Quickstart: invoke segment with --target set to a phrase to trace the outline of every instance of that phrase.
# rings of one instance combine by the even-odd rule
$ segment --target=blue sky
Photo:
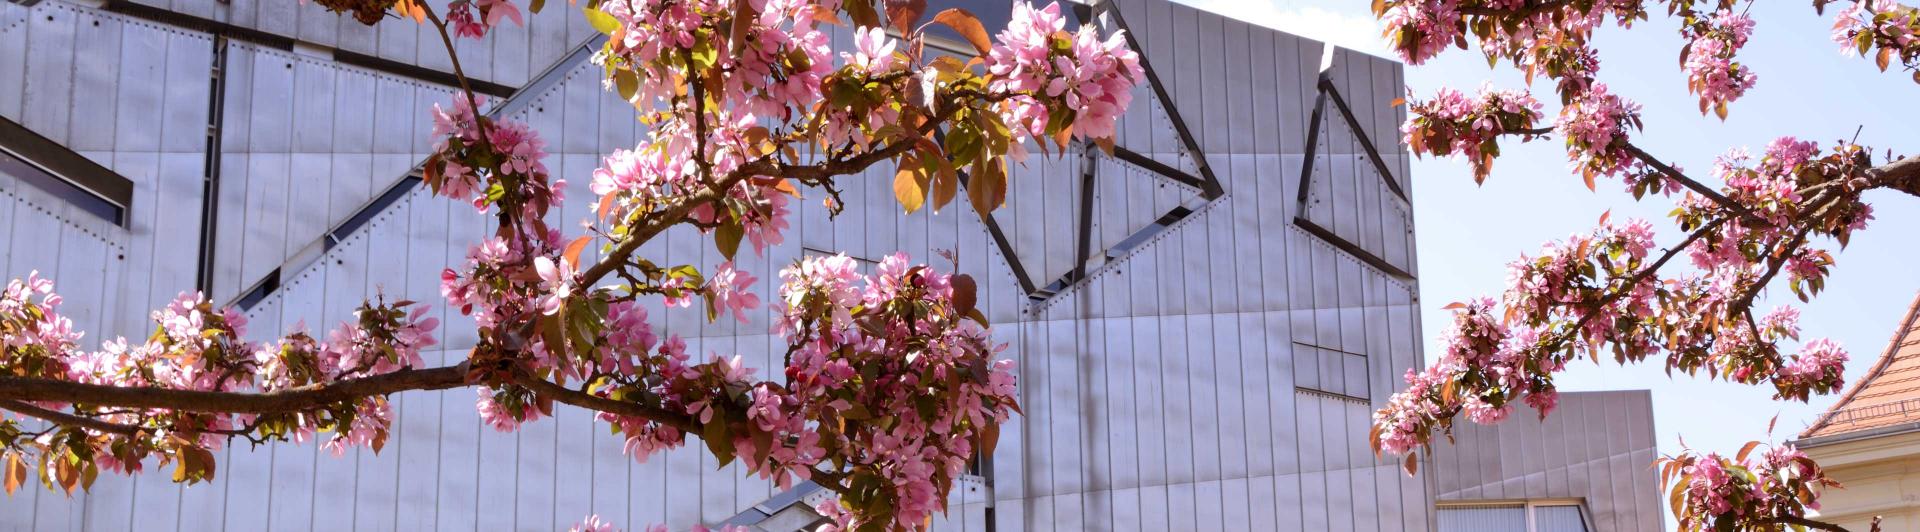
[[[1826,144],[1858,134],[1862,144],[1912,153],[1920,136],[1911,102],[1920,89],[1905,73],[1880,73],[1869,61],[1841,55],[1829,38],[1830,20],[1816,15],[1805,2],[1763,3],[1752,8],[1756,34],[1740,57],[1759,74],[1758,85],[1734,105],[1727,121],[1701,116],[1677,65],[1680,46],[1676,22],[1658,15],[1628,31],[1608,30],[1597,37],[1602,63],[1601,79],[1616,93],[1644,104],[1647,128],[1635,142],[1703,179],[1714,157],[1732,147],[1747,146],[1757,152],[1772,138],[1788,134]],[[1589,229],[1609,209],[1615,221],[1634,216],[1655,221],[1666,244],[1682,237],[1664,216],[1673,206],[1659,197],[1637,204],[1618,182],[1602,181],[1596,193],[1567,171],[1562,146],[1555,140],[1524,145],[1503,144],[1504,156],[1483,186],[1476,186],[1464,161],[1424,158],[1412,164],[1422,302],[1429,358],[1435,353],[1434,334],[1448,318],[1441,306],[1479,295],[1495,296],[1503,288],[1505,263],[1547,241]],[[1885,349],[1899,319],[1920,288],[1919,199],[1888,191],[1869,194],[1878,218],[1837,255],[1838,265],[1825,293],[1802,309],[1803,338],[1830,337],[1845,344],[1851,354],[1847,381],[1857,381]],[[1661,453],[1678,451],[1681,439],[1695,448],[1734,452],[1747,440],[1764,439],[1769,418],[1779,415],[1772,440],[1789,440],[1837,399],[1837,394],[1802,403],[1773,401],[1770,390],[1681,375],[1669,378],[1657,359],[1633,367],[1577,362],[1559,379],[1564,390],[1653,389],[1657,432]],[[1375,54],[1387,55],[1367,3],[1353,0],[1179,0],[1201,8]],[[1509,68],[1489,69],[1478,51],[1453,51],[1408,72],[1407,81],[1418,98],[1446,85],[1471,90],[1488,80],[1501,87],[1521,87],[1523,78]],[[1766,295],[1761,308],[1800,302],[1783,288]],[[1546,82],[1533,87],[1543,101],[1555,101]]]

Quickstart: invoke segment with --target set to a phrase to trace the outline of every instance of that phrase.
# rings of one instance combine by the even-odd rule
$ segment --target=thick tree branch
[[[259,393],[198,391],[150,387],[124,387],[25,377],[0,377],[0,400],[61,402],[100,406],[135,408],[152,408],[199,412],[251,413],[276,413],[304,411],[343,401],[407,391],[451,389],[469,385],[467,362],[458,365],[428,369],[410,369],[384,374]]]
[[[1915,197],[1920,197],[1920,157],[1910,157],[1876,167],[1867,172],[1871,186],[1883,187],[1902,192]]]

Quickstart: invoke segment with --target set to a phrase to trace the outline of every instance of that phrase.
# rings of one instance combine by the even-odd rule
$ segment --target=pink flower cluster
[[[1556,129],[1566,140],[1571,168],[1587,176],[1614,176],[1639,164],[1628,149],[1628,130],[1641,128],[1640,105],[1612,94],[1605,84],[1595,83],[1590,89],[1565,105],[1557,120]]]
[[[819,435],[848,456],[853,468],[882,478],[894,526],[912,528],[944,505],[945,488],[962,472],[979,432],[1004,421],[1016,407],[1011,361],[991,359],[1003,346],[993,346],[980,324],[964,318],[964,310],[951,307],[955,290],[951,276],[920,266],[909,266],[904,255],[898,254],[883,259],[873,276],[860,275],[846,256],[808,258],[782,272],[781,298],[789,305],[775,329],[797,348],[788,369],[787,397],[777,402],[766,396],[756,396],[754,418],[769,426],[795,428],[799,411],[804,419],[823,420]],[[796,436],[803,452],[811,445],[811,431]],[[930,304],[930,312],[909,310],[920,304]],[[856,508],[872,501],[848,500]],[[892,422],[875,423],[883,414]]]
[[[1656,464],[1661,470],[1663,489],[1675,490],[1676,516],[1680,531],[1778,528],[1785,518],[1805,518],[1808,511],[1820,509],[1819,497],[1825,488],[1838,487],[1839,483],[1827,477],[1823,470],[1801,451],[1790,445],[1772,446],[1762,453],[1753,453],[1760,443],[1752,441],[1736,457],[1730,458],[1714,453],[1701,454],[1689,449],[1674,457],[1664,457]]]
[[[1524,90],[1495,90],[1489,85],[1483,85],[1476,96],[1471,98],[1452,88],[1441,88],[1430,100],[1413,102],[1409,106],[1409,117],[1402,127],[1404,138],[1416,155],[1465,156],[1473,164],[1476,180],[1481,180],[1490,172],[1493,156],[1498,153],[1498,139],[1501,135],[1519,133],[1527,140],[1533,135],[1524,132],[1535,129],[1535,121],[1540,118],[1541,104]]]
[[[1610,18],[1624,26],[1645,14],[1640,0],[1606,0],[1539,5],[1528,0],[1389,0],[1375,4],[1376,14],[1384,24],[1389,45],[1410,64],[1419,65],[1451,46],[1465,47],[1465,38],[1476,38],[1489,56],[1511,58],[1518,67],[1549,73],[1555,77],[1584,78],[1594,66],[1592,50],[1586,44],[1592,32]],[[1467,29],[1476,27],[1486,30],[1467,33]],[[1563,88],[1580,86],[1563,83]]]
[[[525,123],[493,120],[476,115],[473,104],[480,100],[456,97],[451,112],[436,104],[432,112],[434,125],[432,133],[436,140],[433,156],[427,164],[428,183],[439,194],[458,200],[470,200],[477,211],[484,212],[499,199],[489,193],[488,186],[504,176],[515,177],[520,189],[514,191],[516,207],[524,209],[523,215],[544,214],[546,207],[559,204],[565,181],[547,183],[547,170],[543,163],[545,142]]]
[[[1867,51],[1876,48],[1886,50],[1890,57],[1895,55],[1911,67],[1920,53],[1920,9],[1891,0],[1854,0],[1836,13],[1832,30],[1832,38],[1841,48],[1842,53],[1849,55],[1865,55]]]
[[[13,280],[0,295],[0,373],[107,386],[229,392],[270,392],[386,373],[422,366],[420,351],[433,345],[437,319],[425,317],[427,307],[410,303],[363,305],[355,314],[356,320],[342,324],[322,342],[298,332],[276,342],[256,343],[244,340],[246,320],[232,309],[217,309],[199,293],[183,293],[152,316],[157,333],[140,344],[117,338],[103,343],[100,351],[81,350],[71,320],[58,312],[61,301],[51,281],[34,273],[25,280]],[[240,435],[305,442],[318,431],[334,432],[324,447],[337,455],[354,446],[381,447],[392,419],[385,397],[373,396],[305,411],[259,415],[114,408],[43,403],[49,409],[73,409],[73,414],[144,430],[134,434],[107,433],[80,427],[66,429],[86,433],[86,438],[51,438],[40,441],[41,453],[73,452],[95,457],[108,471],[139,471],[141,459],[154,454],[170,461],[219,449],[229,437]],[[204,470],[191,468],[185,479],[211,479],[211,463]]]
[[[820,19],[831,19],[832,5],[805,0],[767,0],[755,3],[739,40],[717,28],[714,23],[731,15],[734,3],[717,0],[647,0],[603,4],[598,7],[619,22],[619,29],[598,62],[632,71],[637,89],[626,96],[638,105],[672,104],[677,91],[675,81],[698,69],[719,75],[720,94],[711,95],[721,109],[731,109],[735,114],[785,120],[793,117],[796,109],[806,109],[822,97],[822,82],[835,68],[827,34],[817,26]],[[712,47],[712,64],[695,64],[687,53],[703,42]]]
[[[1846,350],[1837,343],[1824,338],[1808,341],[1790,362],[1780,367],[1776,379],[1782,396],[1804,400],[1809,392],[1823,394],[1839,390],[1844,382],[1843,373],[1848,357]]]
[[[1015,129],[1015,140],[1022,143],[1028,138],[1045,138],[1054,131],[1051,113],[1071,113],[1074,137],[1085,139],[1111,138],[1115,133],[1115,123],[1131,103],[1133,87],[1145,77],[1137,54],[1128,46],[1124,33],[1117,31],[1103,40],[1096,28],[1088,24],[1072,34],[1065,33],[1065,20],[1057,2],[1037,10],[1025,2],[1015,2],[1012,18],[988,56],[987,66],[994,79],[991,87],[995,92],[1021,94],[998,104],[1004,122]],[[1025,157],[1024,148],[1015,143],[1009,153],[1018,160]]]
[[[511,19],[516,25],[525,26],[521,13],[511,0],[455,0],[447,4],[445,21],[453,29],[456,36],[477,39],[483,38],[488,31],[498,26],[503,19]]]
[[[1460,36],[1460,0],[1416,0],[1391,3],[1384,12],[1376,13],[1386,29],[1389,41],[1404,60],[1411,65],[1419,65],[1453,45]]]
[[[1756,83],[1756,75],[1733,58],[1745,44],[1753,31],[1754,21],[1743,13],[1735,13],[1727,9],[1723,9],[1685,32],[1690,39],[1682,69],[1687,73],[1689,90],[1700,96],[1700,108],[1703,113],[1712,108],[1724,118],[1726,105],[1737,99]]]
[[[1604,221],[1594,231],[1547,244],[1537,256],[1524,256],[1509,265],[1508,286],[1500,301],[1481,299],[1451,306],[1455,318],[1439,336],[1445,352],[1427,371],[1407,374],[1408,386],[1374,415],[1374,447],[1384,452],[1404,453],[1430,442],[1433,432],[1449,432],[1453,416],[1462,414],[1475,423],[1498,423],[1510,414],[1512,402],[1523,399],[1544,415],[1558,403],[1552,376],[1580,353],[1612,352],[1621,361],[1636,361],[1667,350],[1669,367],[1689,374],[1702,371],[1743,383],[1773,382],[1780,398],[1804,400],[1808,394],[1838,389],[1846,353],[1830,342],[1816,339],[1790,361],[1781,355],[1775,344],[1799,337],[1797,311],[1790,308],[1769,313],[1752,328],[1736,315],[1746,310],[1735,307],[1759,275],[1746,258],[1706,257],[1703,273],[1667,280],[1640,272],[1654,262],[1655,236],[1651,223],[1638,219],[1619,224]]]

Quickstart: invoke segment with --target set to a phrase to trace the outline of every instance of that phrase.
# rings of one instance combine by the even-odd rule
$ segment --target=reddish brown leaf
[[[1736,456],[1736,461],[1745,462],[1750,453],[1761,443],[1758,441],[1748,441],[1741,449]]]
[[[613,206],[616,200],[617,195],[611,193],[601,197],[596,208],[596,215],[601,221],[605,221]]]
[[[959,178],[952,165],[944,159],[938,159],[939,168],[932,181],[933,191],[933,210],[936,214],[944,207],[952,202],[958,196]]]
[[[59,457],[53,459],[56,479],[59,485],[70,498],[79,481],[78,469],[75,467],[74,463],[63,456]]]
[[[732,13],[729,38],[729,49],[737,53],[745,48],[745,41],[752,27],[751,21],[758,17],[752,6],[752,2],[745,0],[735,0]]]
[[[4,489],[9,496],[16,492],[23,483],[26,475],[26,467],[18,453],[7,453],[5,457],[4,472]]]
[[[991,40],[985,28],[976,17],[965,9],[957,8],[951,8],[938,13],[933,17],[932,22],[941,24],[953,29],[976,48],[980,56],[987,56],[992,50]]]
[[[991,457],[994,453],[997,446],[1000,435],[1000,428],[998,423],[989,421],[982,426],[978,431],[979,443],[978,454],[981,456],[987,456]]]
[[[1442,310],[1452,310],[1463,309],[1467,307],[1466,303],[1459,302],[1455,302],[1447,305],[1442,308]]]
[[[953,276],[950,281],[953,293],[952,299],[954,308],[958,314],[965,315],[974,310],[977,303],[977,283],[969,274],[959,274]]]
[[[909,33],[914,24],[918,22],[925,10],[926,6],[925,0],[886,0],[886,10],[889,24],[896,30],[903,34]]]
[[[575,239],[566,246],[562,257],[577,268],[583,266],[579,258],[585,248],[592,242],[593,236],[582,236]]]

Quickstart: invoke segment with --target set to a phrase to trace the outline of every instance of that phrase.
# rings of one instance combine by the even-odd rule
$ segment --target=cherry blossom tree
[[[1896,156],[1850,141],[1822,143],[1782,135],[1757,156],[1737,147],[1719,158],[1706,179],[1689,173],[1635,144],[1634,135],[1648,124],[1638,105],[1609,89],[1601,79],[1593,33],[1609,24],[1626,29],[1659,13],[1678,21],[1684,41],[1679,61],[1701,112],[1723,118],[1760,77],[1737,57],[1755,29],[1747,0],[1377,0],[1372,4],[1393,50],[1415,66],[1451,48],[1477,47],[1492,65],[1505,63],[1533,78],[1550,81],[1560,105],[1550,124],[1543,104],[1526,90],[1482,88],[1473,96],[1451,88],[1411,101],[1403,133],[1414,154],[1464,158],[1481,181],[1501,154],[1501,141],[1564,140],[1569,168],[1591,188],[1617,178],[1639,200],[1652,196],[1673,202],[1673,220],[1685,236],[1663,249],[1646,220],[1607,220],[1509,264],[1507,289],[1498,297],[1452,304],[1436,364],[1407,374],[1408,388],[1375,413],[1371,442],[1376,452],[1406,455],[1406,467],[1461,415],[1478,424],[1500,423],[1522,401],[1545,417],[1556,405],[1554,374],[1579,357],[1610,358],[1623,365],[1662,356],[1668,371],[1773,387],[1777,399],[1802,401],[1840,389],[1847,351],[1825,338],[1801,342],[1797,308],[1755,309],[1761,291],[1782,285],[1804,301],[1819,294],[1835,262],[1828,248],[1844,244],[1874,218],[1865,194],[1880,189],[1920,197],[1920,159]],[[1838,486],[1801,452],[1786,444],[1756,454],[1752,443],[1732,458],[1689,451],[1661,460],[1663,488],[1672,490],[1672,509],[1682,530],[1768,530],[1841,527],[1807,518],[1822,489]],[[1889,0],[1812,0],[1812,9],[1833,12],[1833,39],[1844,54],[1871,57],[1882,72],[1892,67],[1920,78],[1920,11]]]
[[[444,302],[475,320],[478,342],[457,366],[425,367],[420,352],[436,343],[426,303],[372,300],[322,338],[299,331],[267,343],[246,341],[243,316],[189,292],[151,315],[158,326],[150,337],[84,348],[48,278],[13,280],[0,298],[0,433],[0,465],[10,494],[34,472],[47,488],[70,492],[91,485],[100,471],[135,474],[158,463],[178,482],[203,482],[217,475],[213,451],[237,438],[259,443],[317,441],[336,455],[353,446],[381,450],[394,418],[388,396],[406,391],[473,388],[478,415],[501,432],[552,416],[555,402],[590,409],[625,437],[625,451],[639,461],[697,438],[722,464],[738,461],[783,489],[803,478],[837,491],[838,501],[819,508],[838,529],[907,529],[925,527],[972,456],[993,451],[1000,424],[1018,411],[1011,360],[997,359],[972,279],[890,255],[866,275],[846,255],[804,258],[782,270],[767,302],[747,289],[760,279],[732,262],[744,242],[757,254],[784,239],[795,200],[816,199],[837,215],[842,180],[876,166],[896,169],[890,186],[905,211],[947,208],[959,195],[962,173],[973,209],[987,213],[1005,201],[1007,166],[1081,142],[1107,146],[1142,70],[1122,36],[1089,23],[1069,32],[1061,6],[1016,4],[1008,27],[992,35],[971,14],[957,8],[926,16],[923,2],[854,0],[628,0],[584,3],[581,16],[608,38],[592,60],[606,71],[605,87],[631,103],[648,131],[638,145],[609,154],[590,177],[596,216],[579,235],[541,221],[566,198],[544,162],[543,140],[525,124],[483,116],[452,44],[522,20],[522,7],[506,0],[455,0],[438,7],[412,0],[315,0],[366,24],[420,22],[438,31],[462,88],[451,106],[433,111],[435,147],[424,171],[432,191],[493,215],[498,229],[440,276]],[[783,380],[768,380],[736,356],[701,359],[637,302],[657,297],[667,308],[701,306],[710,320],[737,318],[765,303],[778,311],[772,331],[785,342]],[[636,253],[642,245],[676,225],[694,226],[728,260],[716,265],[665,264]],[[921,42],[930,24],[948,27],[973,48],[971,57],[931,52]],[[856,35],[854,49],[833,50],[825,26],[841,24]],[[592,517],[581,529],[606,530],[610,524]]]

